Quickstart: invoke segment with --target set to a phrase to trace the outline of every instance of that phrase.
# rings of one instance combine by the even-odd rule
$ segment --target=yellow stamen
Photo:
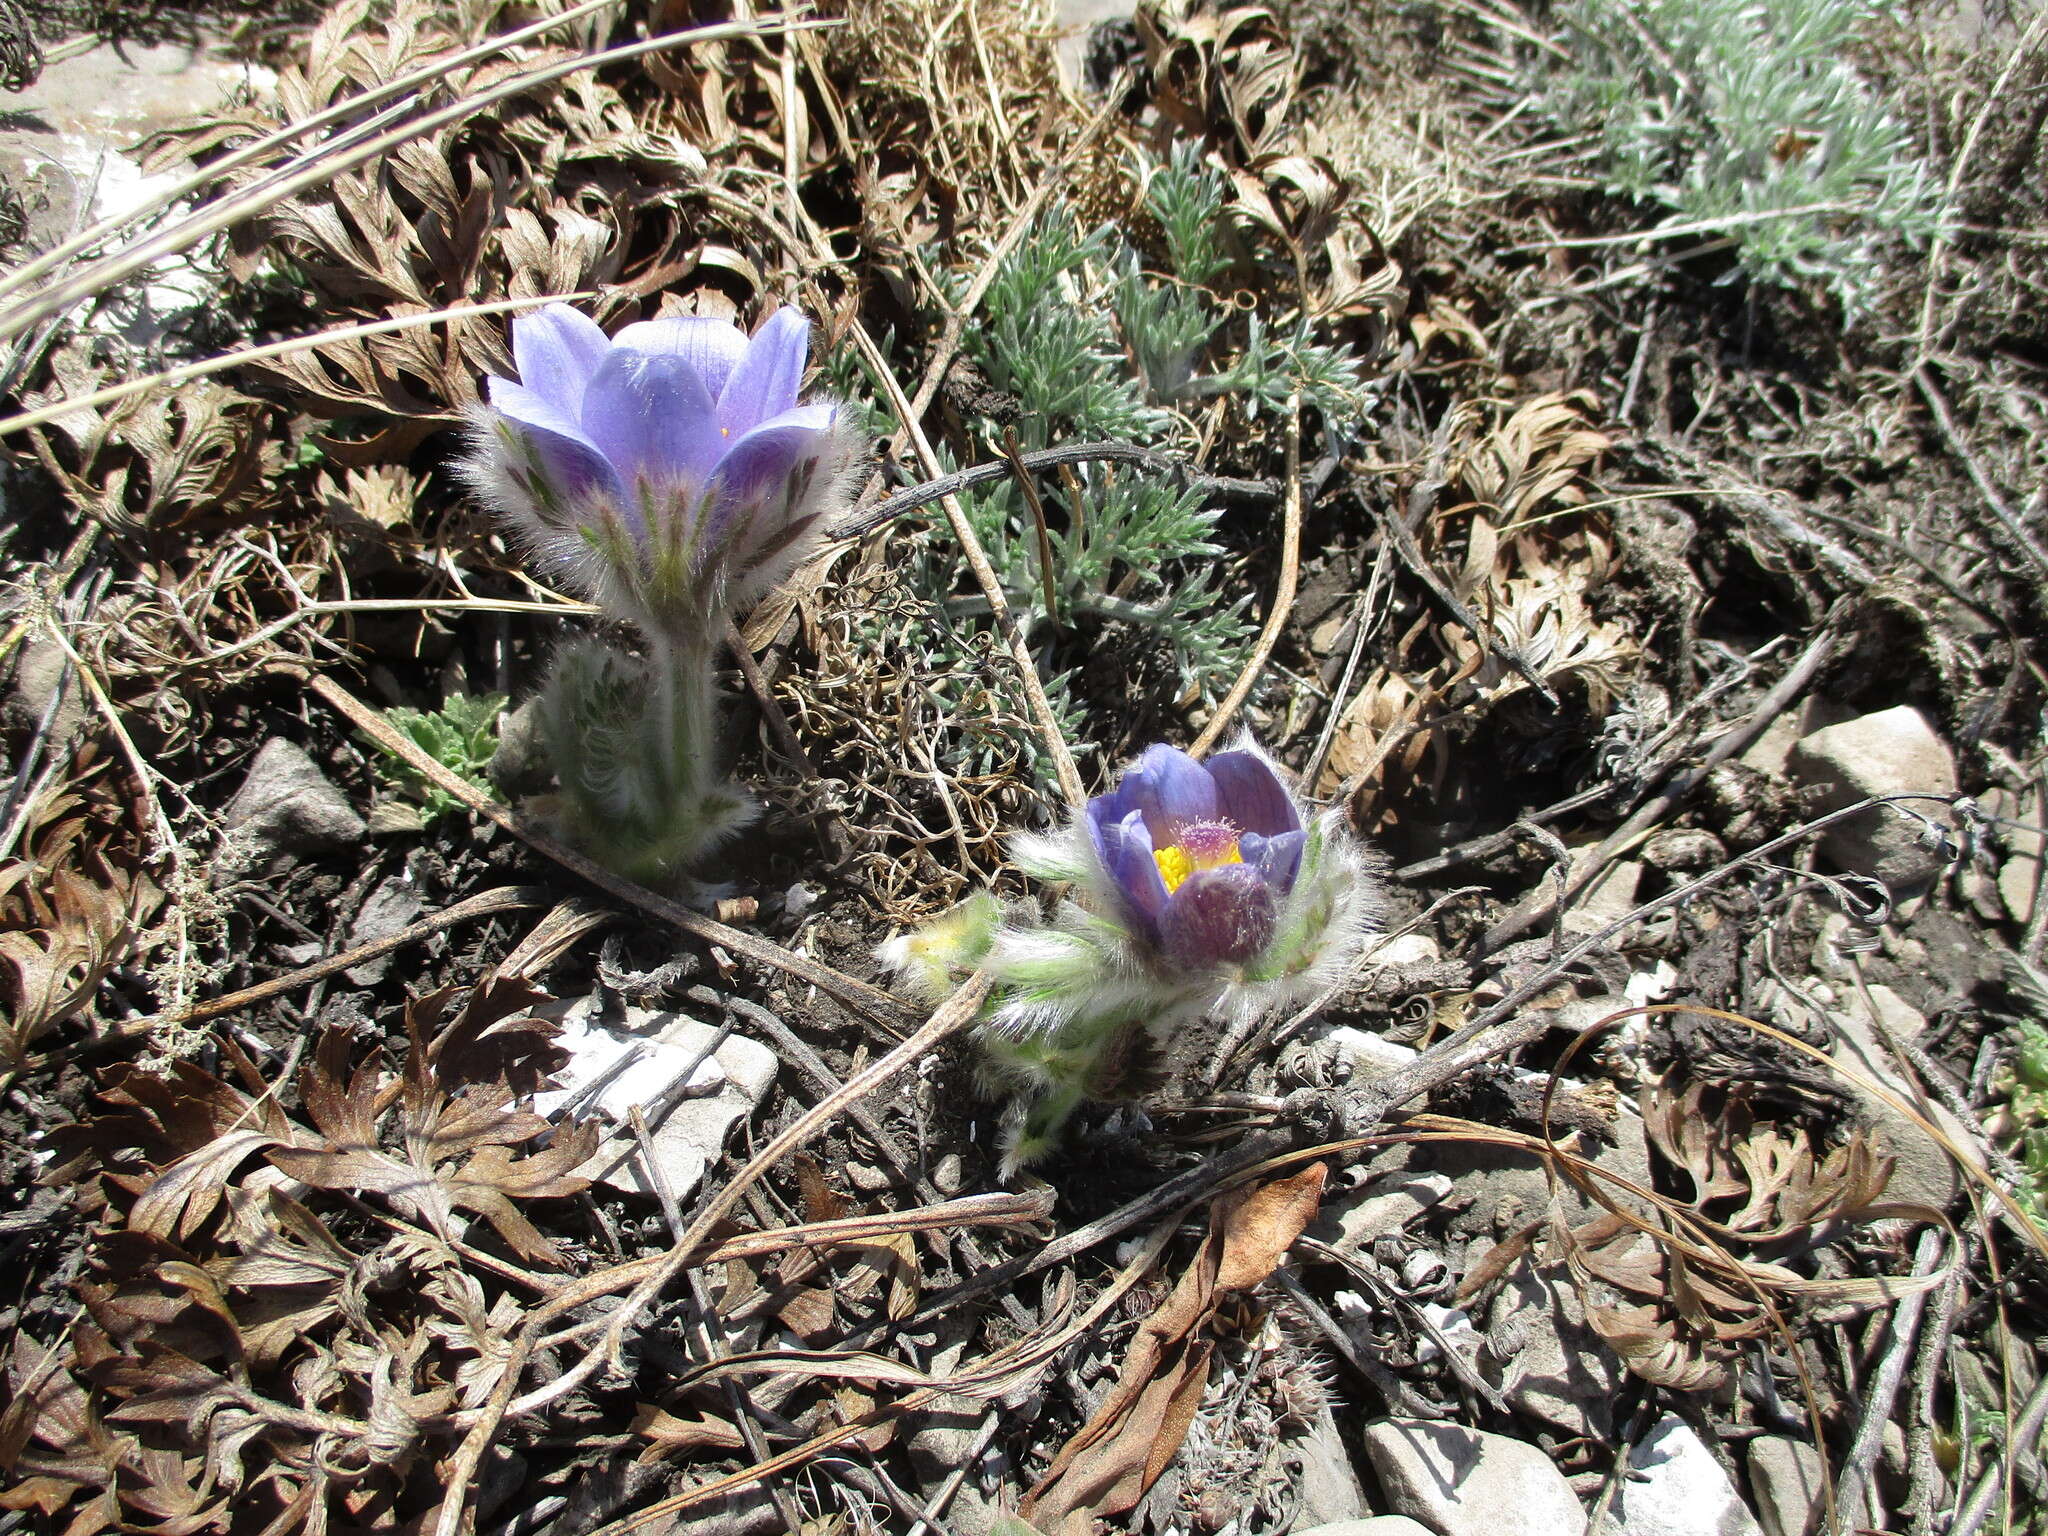
[[[1154,858],[1169,896],[1195,872],[1243,862],[1236,841],[1232,839],[1220,849],[1204,851],[1205,855],[1199,858],[1176,844],[1154,851]]]

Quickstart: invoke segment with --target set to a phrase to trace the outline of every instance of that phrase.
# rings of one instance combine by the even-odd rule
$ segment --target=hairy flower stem
[[[658,631],[649,635],[645,656],[632,657],[590,640],[571,646],[559,656],[541,700],[540,728],[562,785],[561,817],[571,838],[608,865],[642,882],[667,882],[753,816],[749,797],[723,778],[717,759],[718,724],[711,643],[696,636]]]
[[[1184,1022],[1200,1015],[1213,1000],[1213,988],[1164,994],[1134,1005],[1130,1002],[1075,1014],[1051,1033],[1014,1038],[987,1031],[982,1040],[991,1088],[1013,1092],[1005,1139],[1004,1176],[1043,1157],[1056,1145],[1065,1122],[1083,1102],[1136,1097],[1153,1077],[1162,1041]]]

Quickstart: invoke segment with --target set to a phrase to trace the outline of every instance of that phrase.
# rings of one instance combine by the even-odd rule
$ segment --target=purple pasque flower
[[[492,376],[469,470],[476,487],[514,520],[543,557],[596,597],[657,628],[698,627],[771,584],[794,563],[834,499],[852,444],[835,403],[797,404],[808,349],[809,322],[796,308],[780,307],[751,338],[725,320],[691,317],[636,322],[610,338],[582,312],[558,303],[512,321],[512,347],[518,380]]]
[[[1227,750],[1201,763],[1171,746],[1152,746],[1127,770],[1114,791],[1091,800],[1083,816],[1090,840],[1133,932],[1170,965],[1198,968],[1242,964],[1265,950],[1274,935],[1279,912],[1299,873],[1306,836],[1300,810],[1270,763],[1254,750]]]

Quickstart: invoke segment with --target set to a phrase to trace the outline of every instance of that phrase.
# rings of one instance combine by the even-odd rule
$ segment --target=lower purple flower
[[[1306,835],[1300,811],[1269,762],[1253,751],[1224,752],[1204,763],[1163,744],[1149,749],[1125,774],[1114,791],[1091,801],[1083,817],[1092,845],[1128,923],[1161,957],[1181,967],[1239,965],[1255,957],[1273,940],[1278,914],[1298,876]]]

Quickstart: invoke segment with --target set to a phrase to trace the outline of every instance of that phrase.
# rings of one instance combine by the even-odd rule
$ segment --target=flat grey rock
[[[1812,1536],[1822,1510],[1824,1471],[1821,1454],[1809,1443],[1784,1437],[1764,1436],[1750,1441],[1747,1458],[1748,1479],[1756,1514],[1765,1536]]]
[[[1570,1435],[1606,1438],[1612,1429],[1611,1403],[1623,1384],[1624,1372],[1615,1355],[1589,1326],[1575,1287],[1557,1277],[1524,1269],[1515,1273],[1496,1298],[1489,1320],[1481,1367],[1514,1408]]]
[[[1666,1415],[1630,1453],[1629,1475],[1622,1483],[1616,1505],[1621,1536],[1764,1536],[1720,1462],[1690,1427],[1674,1415]]]
[[[333,851],[358,844],[366,834],[368,825],[301,747],[280,737],[267,741],[257,754],[243,782],[223,814],[227,829],[240,832],[254,843],[259,854],[307,854]]]
[[[1324,1406],[1304,1438],[1287,1449],[1290,1456],[1299,1458],[1300,1472],[1297,1488],[1300,1504],[1296,1523],[1313,1525],[1346,1522],[1371,1513],[1371,1508],[1329,1406]]]
[[[1910,1117],[1873,1095],[1851,1088],[1857,1095],[1862,1126],[1896,1162],[1885,1196],[1887,1200],[1943,1209],[1959,1196],[1967,1176],[1945,1148]],[[1854,995],[1832,1014],[1837,1041],[1830,1055],[1836,1063],[1890,1090],[1942,1130],[1974,1162],[1981,1166],[1973,1132],[1942,1105],[1916,1090],[1900,1072],[1880,1038],[1860,995]],[[1911,1039],[1924,1027],[1925,1019],[1884,986],[1869,988],[1878,1016],[1897,1038]]]
[[[1435,1536],[1428,1528],[1405,1516],[1389,1515],[1349,1520],[1319,1525],[1304,1531],[1296,1526],[1295,1536]]]
[[[384,939],[404,930],[419,917],[424,905],[420,889],[408,872],[401,871],[379,882],[364,901],[349,929],[347,944],[352,948]],[[394,956],[385,954],[351,968],[343,974],[351,984],[359,986],[375,985],[388,973]]]
[[[1909,794],[1951,795],[1958,789],[1954,756],[1926,715],[1912,706],[1900,706],[1818,729],[1801,738],[1788,757],[1788,771],[1796,783],[1821,790],[1820,810],[1837,810],[1869,796]],[[1942,868],[1943,860],[1923,841],[1924,824],[1896,807],[1876,807],[1829,830],[1821,850],[1843,871],[1876,877],[1896,891],[1921,886]],[[1947,819],[1943,808],[1928,801],[1911,802],[1915,811],[1940,823]]]
[[[1367,1426],[1363,1434],[1367,1454],[1394,1511],[1417,1520],[1439,1536],[1585,1536],[1587,1521],[1567,1479],[1538,1447],[1516,1440],[1447,1423],[1388,1419]]]

